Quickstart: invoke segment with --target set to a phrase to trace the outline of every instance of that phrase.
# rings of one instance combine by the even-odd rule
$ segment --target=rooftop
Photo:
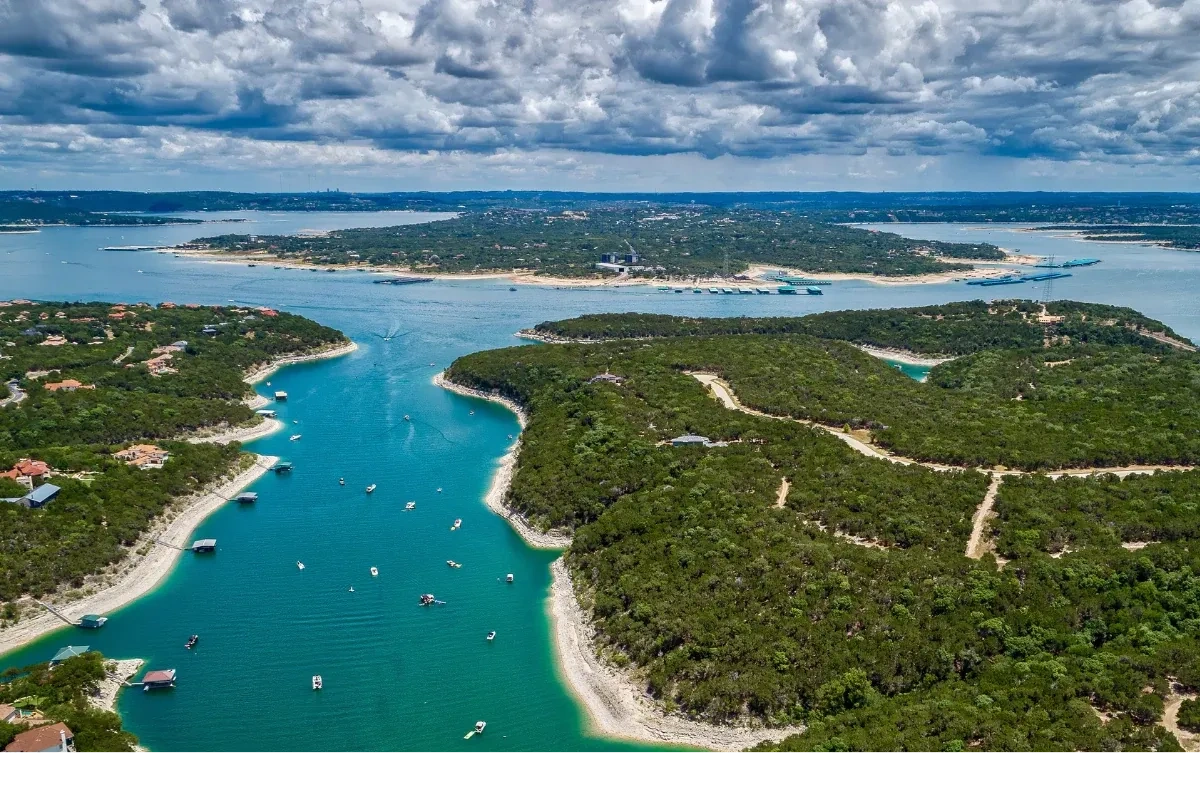
[[[90,650],[90,646],[68,646],[60,649],[51,660],[51,663],[64,661],[75,656],[82,655]]]
[[[18,734],[9,745],[5,747],[5,752],[44,752],[61,746],[63,733],[69,742],[73,741],[74,735],[70,728],[61,722],[38,727]]]

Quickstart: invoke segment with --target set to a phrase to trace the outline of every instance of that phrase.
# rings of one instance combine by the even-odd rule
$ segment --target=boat
[[[720,290],[716,288],[709,288],[709,293],[714,294],[720,294]]]
[[[700,288],[693,288],[692,291],[693,293],[700,294],[703,292]]]
[[[460,527],[462,523],[462,519],[455,519],[453,524],[451,530],[456,530]]]
[[[422,594],[419,599],[420,605],[424,606],[428,606],[432,605],[436,602],[434,594]]]
[[[295,441],[301,439],[302,434],[296,434],[289,437],[290,442],[291,441]]]
[[[756,289],[757,294],[764,295],[769,295],[771,290],[760,287]]]
[[[508,291],[509,290],[511,292],[516,292],[518,288],[514,287],[509,287]]]
[[[469,415],[474,415],[475,412],[473,410],[469,412]]]
[[[461,564],[452,560],[447,560],[446,564],[452,568],[461,568]]]
[[[319,690],[323,688],[323,681],[322,676],[318,675],[314,675],[312,678],[312,686],[313,690]]]
[[[197,634],[192,634],[189,638],[186,644],[185,643],[185,648],[191,650],[197,643],[199,638]]]
[[[730,295],[734,294],[734,290],[728,287],[725,287],[721,290],[723,294]]]
[[[354,593],[355,591],[354,587],[352,586],[350,586],[348,591],[350,592],[348,593]]]
[[[442,492],[442,488],[438,487],[436,491],[437,493],[441,493]]]
[[[344,486],[345,484],[344,478],[339,478],[339,485],[340,485]]]
[[[506,583],[513,583],[514,581],[514,576],[512,573],[508,573],[506,577]]]
[[[486,726],[486,721],[477,721],[476,725],[475,723],[474,733],[478,734],[482,734]]]
[[[407,414],[405,414],[403,418],[406,421],[410,421],[410,416]]]
[[[370,574],[374,577],[378,576],[379,572],[377,567],[373,566],[370,569]]]
[[[413,501],[408,501],[405,506],[405,511],[410,511],[415,509],[416,503]]]
[[[304,570],[305,566],[302,562],[298,561],[297,560],[296,564],[299,570]]]
[[[491,631],[487,634],[486,639],[487,641],[491,641],[495,639],[496,633],[495,631]]]
[[[376,484],[372,484],[366,487],[366,493],[370,494],[374,492],[376,488]]]
[[[680,288],[675,288],[674,291],[674,293],[682,293],[684,289]]]

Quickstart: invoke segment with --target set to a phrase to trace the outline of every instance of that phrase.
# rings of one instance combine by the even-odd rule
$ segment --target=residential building
[[[70,728],[62,723],[54,723],[37,727],[18,734],[9,745],[5,747],[5,753],[22,752],[75,752],[74,735]]]
[[[149,444],[137,444],[115,453],[114,457],[130,465],[143,469],[161,468],[169,457],[169,452],[155,445]]]
[[[92,390],[96,388],[94,384],[83,384],[79,381],[74,379],[67,379],[59,382],[51,382],[43,385],[45,389],[52,392],[59,391],[73,391],[81,389],[88,390]]]

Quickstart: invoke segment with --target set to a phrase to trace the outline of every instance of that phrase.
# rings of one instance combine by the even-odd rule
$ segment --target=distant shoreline
[[[235,254],[228,251],[180,249],[176,247],[162,247],[153,252],[198,260],[213,264],[266,266],[320,272],[360,272],[397,277],[419,277],[442,281],[505,280],[517,285],[551,286],[569,288],[611,288],[647,286],[693,289],[750,288],[777,288],[780,282],[762,277],[769,271],[783,272],[793,277],[832,281],[859,280],[882,286],[946,283],[962,279],[988,278],[1011,272],[1014,267],[1033,265],[1039,257],[1010,254],[1001,262],[968,260],[939,259],[948,264],[972,264],[974,268],[910,275],[890,276],[867,273],[816,273],[764,263],[751,263],[742,275],[743,280],[726,277],[665,276],[661,277],[626,276],[562,277],[535,274],[527,270],[448,273],[417,269],[360,264],[348,265],[318,265],[292,258],[283,258],[264,253]]]
[[[666,714],[649,699],[628,674],[600,660],[594,649],[595,632],[589,616],[580,605],[563,559],[559,557],[551,565],[552,584],[546,606],[553,630],[552,641],[557,669],[567,688],[580,704],[592,730],[604,736],[660,744],[672,744],[721,751],[738,751],[751,747],[766,739],[780,739],[792,734],[802,732],[803,728],[776,729],[741,726],[717,726]],[[512,478],[519,438],[501,460],[486,497],[489,508],[508,521],[529,546],[542,549],[561,549],[570,544],[570,537],[538,531],[502,502]],[[433,378],[434,384],[448,391],[501,404],[516,414],[523,429],[527,422],[526,412],[513,400],[454,383],[440,373]]]

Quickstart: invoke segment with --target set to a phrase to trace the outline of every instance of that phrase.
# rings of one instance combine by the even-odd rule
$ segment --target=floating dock
[[[281,461],[276,464],[273,469],[276,474],[282,473],[291,472],[293,468],[292,462],[286,461]]]
[[[426,277],[399,277],[397,278],[377,279],[372,282],[376,284],[397,285],[405,285],[431,282],[435,279]]]
[[[258,497],[257,493],[253,492],[243,492],[234,498],[235,501],[240,504],[252,504],[257,501]]]
[[[1049,259],[1042,263],[1035,265],[1041,268],[1068,268],[1081,267],[1093,265],[1101,262],[1101,259],[1095,258],[1078,258],[1059,263],[1055,263]]]
[[[198,553],[215,552],[217,541],[214,539],[202,539],[194,542],[191,546],[193,552]]]
[[[776,276],[771,279],[785,283],[792,286],[825,286],[832,285],[832,281],[788,276]]]

